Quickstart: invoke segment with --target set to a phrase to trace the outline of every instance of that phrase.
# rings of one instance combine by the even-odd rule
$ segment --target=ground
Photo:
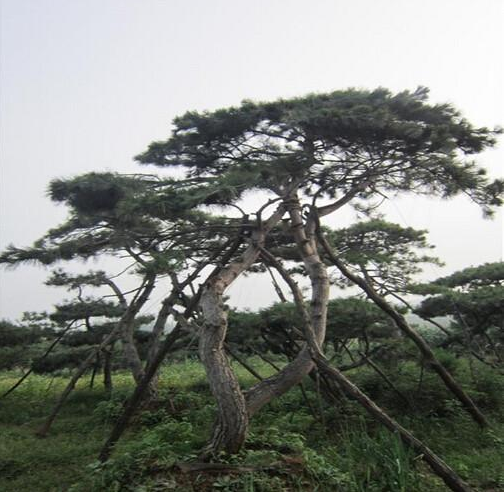
[[[196,456],[209,434],[215,410],[199,361],[189,359],[165,365],[162,372],[161,400],[145,408],[136,417],[131,429],[121,441],[108,464],[102,467],[95,459],[133,385],[131,378],[124,372],[115,372],[113,397],[109,402],[99,381],[89,389],[89,377],[83,379],[55,422],[48,437],[41,439],[34,436],[68,378],[68,373],[53,377],[35,375],[0,403],[0,489],[5,492],[180,491],[269,491],[414,492],[447,490],[415,454],[405,448],[397,438],[371,421],[356,404],[343,399],[335,406],[327,403],[308,380],[305,384],[309,407],[300,390],[296,389],[262,410],[253,420],[244,451],[233,457],[222,457],[219,464],[208,467],[197,463]],[[504,490],[504,418],[501,380],[486,368],[472,369],[472,384],[467,387],[492,419],[492,429],[482,432],[449,397],[433,375],[425,375],[419,387],[417,367],[411,363],[405,363],[396,379],[397,387],[408,400],[415,395],[415,403],[409,406],[368,369],[359,369],[349,375],[453,467],[477,490],[492,492]],[[19,376],[18,372],[0,373],[0,391],[7,389]],[[258,359],[252,357],[249,361],[264,377],[271,373],[271,368]],[[244,386],[254,383],[254,378],[241,367],[235,367]],[[470,379],[467,365],[459,361],[456,374],[465,381]]]

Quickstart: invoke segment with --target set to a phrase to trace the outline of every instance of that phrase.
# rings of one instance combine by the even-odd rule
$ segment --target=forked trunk
[[[150,382],[158,373],[159,368],[162,362],[168,353],[173,347],[175,342],[181,337],[183,332],[181,323],[177,322],[174,328],[161,343],[160,339],[158,347],[148,358],[144,377],[135,389],[130,399],[125,402],[123,409],[100,453],[99,458],[101,462],[107,461],[114,447],[126,429],[132,417],[142,401],[147,390]],[[164,327],[168,315],[178,294],[187,286],[191,284],[198,276],[202,269],[206,267],[208,263],[203,263],[188,276],[163,302],[163,306],[156,321],[156,325]],[[194,310],[198,305],[202,288],[201,286],[197,294],[192,298],[185,310],[183,316],[187,317],[191,316]],[[214,253],[210,261],[219,257],[221,253],[232,241],[228,241],[222,248]],[[241,240],[233,242],[236,244],[231,249],[231,256],[241,244]],[[228,260],[224,259],[222,263],[214,272],[220,271],[222,265],[226,264]]]
[[[200,357],[205,368],[211,390],[217,402],[218,414],[210,442],[204,452],[204,456],[212,455],[221,451],[228,453],[237,453],[245,440],[248,424],[248,416],[246,402],[236,377],[227,358],[224,346],[227,329],[227,315],[225,311],[222,297],[225,290],[236,278],[253,264],[259,256],[265,236],[270,229],[275,226],[284,214],[284,209],[281,205],[266,222],[260,224],[250,235],[250,243],[240,258],[210,277],[203,288],[200,303],[205,322],[200,334],[199,345]]]

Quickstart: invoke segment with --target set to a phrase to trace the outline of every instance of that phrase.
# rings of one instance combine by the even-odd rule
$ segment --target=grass
[[[133,385],[130,375],[122,372],[114,374],[114,396],[109,402],[98,380],[94,389],[88,388],[89,378],[83,378],[56,420],[48,438],[34,438],[34,431],[40,426],[67,381],[68,375],[52,378],[34,375],[0,404],[0,489],[4,492],[120,492],[144,492],[166,490],[185,492],[206,490],[256,492],[264,491],[409,492],[440,492],[447,489],[429,471],[419,457],[403,446],[397,437],[380,428],[356,405],[343,399],[336,409],[323,403],[323,419],[311,413],[298,389],[293,390],[266,407],[254,417],[245,447],[237,456],[222,459],[230,464],[254,467],[256,471],[245,473],[182,473],[175,463],[192,460],[208,437],[215,414],[214,402],[207,385],[203,369],[197,361],[189,360],[164,366],[161,378],[161,400],[138,415],[105,467],[95,462],[99,450]],[[406,411],[402,402],[365,368],[350,375],[377,398],[383,406],[439,454],[478,490],[492,492],[504,490],[504,428],[502,406],[498,401],[500,384],[492,373],[481,370],[478,381],[470,381],[465,365],[461,364],[458,375],[475,395],[480,397],[495,423],[490,431],[481,432],[457,405],[448,397],[435,377],[426,376],[417,406]],[[396,383],[403,393],[409,395],[418,392],[417,368],[405,364]],[[0,391],[7,389],[20,375],[11,372],[0,374]],[[256,381],[242,367],[235,367],[242,386],[249,386]],[[248,361],[265,377],[273,370],[255,357]],[[317,409],[317,393],[307,382],[307,395]]]

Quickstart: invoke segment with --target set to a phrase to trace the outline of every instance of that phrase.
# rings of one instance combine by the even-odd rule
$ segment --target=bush
[[[123,407],[124,399],[114,395],[114,398],[106,401],[102,401],[98,403],[93,411],[93,419],[98,422],[103,423],[112,423],[116,421],[121,414]]]
[[[73,368],[78,367],[89,354],[93,347],[87,346],[79,346],[81,347],[66,349],[61,349],[48,355],[47,357],[35,359],[32,364],[33,369],[36,374],[44,374],[51,373],[66,368]]]

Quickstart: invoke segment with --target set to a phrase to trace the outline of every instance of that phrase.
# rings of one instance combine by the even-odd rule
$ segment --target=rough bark
[[[218,414],[210,440],[204,454],[209,455],[223,451],[227,453],[236,453],[242,445],[245,439],[248,426],[248,417],[245,399],[238,382],[225,353],[224,345],[227,329],[227,315],[224,310],[223,301],[223,293],[226,287],[256,260],[259,254],[259,249],[252,243],[245,252],[241,261],[235,261],[224,270],[205,284],[200,302],[200,306],[205,322],[199,338],[199,352],[201,360],[205,368],[210,388],[217,402]]]
[[[440,377],[448,388],[461,403],[476,422],[482,427],[488,426],[488,422],[486,418],[468,395],[436,357],[430,346],[408,323],[405,318],[390,305],[387,300],[378,294],[370,284],[360,277],[352,273],[333,253],[327,241],[319,230],[318,234],[320,242],[330,260],[343,274],[346,277],[360,287],[368,296],[372,301],[393,319],[399,329],[409,338],[414,342],[422,354],[426,362]]]
[[[225,339],[227,328],[227,319],[222,300],[223,286],[222,282],[216,281],[207,284],[201,298],[200,304],[205,320],[205,325],[200,337],[199,351],[201,360],[205,367],[210,388],[217,402],[218,410],[217,420],[209,446],[209,453],[215,453],[222,451],[232,454],[238,452],[244,442],[248,425],[248,418],[245,400],[237,379],[228,361],[223,344]]]

